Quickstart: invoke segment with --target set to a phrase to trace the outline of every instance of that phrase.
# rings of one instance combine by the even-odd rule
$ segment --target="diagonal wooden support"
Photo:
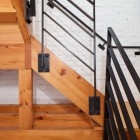
[[[19,70],[19,128],[23,130],[32,129],[33,125],[33,111],[32,100],[33,84],[32,78],[33,78],[32,74],[32,70],[31,69],[28,69],[24,70]]]
[[[88,103],[89,96],[91,96],[93,95],[94,87],[77,73],[59,59],[50,51],[46,48],[45,47],[44,52],[49,54],[50,56],[50,72],[48,73],[42,73],[38,72],[38,55],[41,51],[41,45],[39,41],[32,37],[31,40],[32,44],[31,42],[32,62],[32,69],[35,71],[46,80],[51,84],[64,95],[69,99],[77,106],[86,113],[89,114],[89,101]],[[101,107],[101,111],[100,115],[91,115],[90,117],[96,122],[100,125],[103,126],[104,110],[104,96],[101,92],[97,91],[97,95],[101,97],[101,103],[100,101]]]
[[[23,10],[24,0],[20,1],[22,0],[11,0],[11,1],[13,5],[16,10],[17,14],[17,18],[18,24],[20,28],[22,34],[25,44],[30,44],[30,40],[31,42],[29,32],[24,18],[24,14]]]

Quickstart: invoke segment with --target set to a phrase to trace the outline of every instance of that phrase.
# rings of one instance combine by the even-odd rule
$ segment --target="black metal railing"
[[[140,112],[129,85],[127,80],[121,68],[112,46],[112,41],[113,39],[125,64],[132,77],[135,84],[139,92],[140,92],[140,79],[136,71],[128,57],[123,47],[117,37],[112,28],[109,27],[108,30],[107,49],[107,58],[106,77],[106,82],[105,101],[105,109],[104,128],[104,140],[109,140],[107,139],[114,140],[127,140],[127,139],[124,126],[122,120],[120,116],[120,111],[118,108],[117,103],[117,99],[119,103],[122,114],[123,117],[131,140],[138,140],[137,136],[136,135],[135,130],[133,126],[132,121],[129,114],[124,101],[116,76],[112,66],[112,62],[113,63],[115,67],[115,71],[116,71],[121,82],[123,88],[127,97],[129,103],[135,118],[138,126],[140,129]],[[117,98],[115,98],[115,92]]]
[[[71,33],[63,26],[58,22],[49,14],[45,10],[45,2],[46,1],[42,0],[42,66],[43,68],[44,58],[44,32],[48,34],[50,36],[66,50],[70,53],[76,58],[83,64],[93,72],[94,72],[94,91],[93,95],[90,99],[90,107],[90,114],[100,114],[100,110],[99,112],[100,107],[99,98],[96,94],[96,36],[98,36],[104,43],[105,41],[101,36],[96,33],[95,14],[95,1],[87,0],[93,7],[93,15],[92,17],[87,13],[73,1],[69,0],[67,0],[70,4],[80,11],[83,15],[90,19],[94,24],[93,23],[93,28],[90,27],[77,16],[73,13],[61,3],[59,2],[61,1],[53,0],[48,0],[48,1],[47,5],[51,7],[52,8],[56,8],[74,23],[79,27],[93,39],[93,50],[90,49],[85,45]],[[92,55],[94,59],[94,68],[93,68],[90,66],[83,60],[66,46],[66,45],[50,32],[45,27],[45,17],[49,18],[53,23],[54,23],[66,33],[73,39],[78,43]],[[99,104],[99,105],[95,105],[95,102],[98,104]],[[97,109],[95,106],[98,106],[98,111]],[[96,97],[98,101],[95,101],[96,99]],[[94,101],[94,104],[93,102]]]
[[[51,8],[55,8],[54,7],[58,9],[60,11],[67,17],[71,20],[79,27],[84,31],[90,36],[93,38],[94,38],[93,32],[94,34],[94,29],[89,26],[84,22],[76,15],[61,3],[57,0],[47,0],[49,1],[48,4]],[[95,22],[95,17],[96,16],[92,17],[77,5],[71,0],[66,0],[70,3],[81,12],[88,18],[92,20],[92,22]],[[95,34],[102,42],[103,40],[103,45],[99,44],[98,46],[102,49],[104,49],[104,45],[105,46],[107,42],[102,36],[95,32]],[[95,1],[92,2],[91,0],[86,0],[93,5],[93,8],[95,8]]]
[[[45,32],[49,35],[62,46],[70,53],[94,73],[94,96],[95,98],[91,98],[90,97],[89,102],[92,102],[89,105],[90,111],[89,109],[89,114],[94,114],[94,112],[96,112],[95,114],[100,114],[99,109],[100,111],[100,106],[99,108],[100,102],[98,97],[96,101],[96,98],[96,53],[96,37],[97,37],[103,41],[103,45],[99,44],[98,46],[102,49],[106,48],[104,47],[107,43],[108,42],[97,33],[96,32],[96,25],[95,6],[95,1],[89,0],[86,1],[91,4],[93,7],[93,16],[90,15],[86,12],[78,5],[73,1],[71,0],[67,0],[70,4],[78,10],[93,23],[93,28],[89,26],[83,21],[75,14],[71,11],[62,3],[58,0],[50,0],[46,1],[49,2],[46,4],[45,1],[46,0],[42,0],[42,35],[41,33],[42,39],[42,50],[40,55],[39,56],[39,72],[49,72],[49,65],[47,64],[49,61],[48,55],[45,55],[44,52],[44,39],[45,35],[44,32]],[[74,52],[67,48],[67,46],[63,43],[50,32],[45,28],[45,22],[44,18],[46,17],[48,18],[53,22],[65,32],[73,39],[78,43],[92,55],[94,59],[94,68],[93,68],[86,63],[85,61],[80,58],[80,56],[76,55]],[[93,46],[94,50],[89,49],[89,48],[78,39],[63,26],[58,22],[51,16],[45,11],[45,5],[48,5],[52,8],[56,8],[67,17],[72,21],[93,39]],[[31,19],[32,16],[35,16],[36,12],[35,11],[35,0],[26,0],[25,3],[25,19],[29,24],[32,22]],[[128,48],[126,49],[135,48],[140,48],[140,46],[123,46],[123,48]],[[130,71],[134,76],[134,81],[136,81],[139,79],[135,78],[138,76],[134,73],[132,72],[135,70]],[[128,92],[130,93],[129,87],[128,89],[125,81],[123,84],[126,87]],[[111,47],[113,48],[117,48],[119,47],[113,46]],[[139,52],[134,53],[137,55],[140,54]],[[138,83],[136,83],[137,87],[139,86]],[[122,73],[119,74],[122,76]],[[95,107],[96,105],[97,107],[97,108]],[[111,49],[110,52],[112,51]]]

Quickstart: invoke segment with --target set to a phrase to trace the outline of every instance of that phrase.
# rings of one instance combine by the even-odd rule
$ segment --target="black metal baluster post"
[[[93,56],[94,62],[94,87],[93,96],[90,96],[89,99],[89,115],[100,115],[100,98],[101,97],[97,96],[97,88],[96,73],[97,75],[96,70],[97,72],[96,65],[96,15],[95,4],[95,0],[94,0],[93,11],[93,16],[94,20],[93,25],[93,34],[94,38],[93,39],[93,43],[94,57]]]
[[[49,55],[50,54],[45,54],[44,51],[44,44],[45,46],[44,41],[44,0],[42,0],[42,14],[41,12],[42,16],[41,33],[41,44],[42,42],[41,47],[41,54],[38,54],[38,72],[49,72],[50,70]]]
[[[42,55],[42,68],[44,65],[44,0],[42,0],[42,51],[41,49]]]
[[[105,95],[105,101],[104,105],[105,103],[104,114],[104,135],[103,140],[108,140],[108,136],[106,128],[106,120],[110,118],[109,117],[108,110],[106,105],[106,101],[109,101],[109,95],[107,87],[107,83],[110,83],[110,75],[107,68],[109,68],[107,67],[111,65],[111,57],[108,51],[108,48],[107,50],[107,54],[106,58],[107,56],[106,69],[106,80]],[[107,48],[111,47],[111,39],[112,41],[111,36],[108,30],[107,44]]]
[[[96,93],[97,86],[96,81],[96,72],[97,68],[96,67],[96,20],[95,22],[96,18],[95,20],[96,16],[96,15],[95,11],[96,13],[95,8],[95,0],[94,1],[93,10],[93,14],[94,22],[93,23],[94,35],[93,43],[94,47],[93,45],[94,51],[94,55],[95,53],[94,58],[94,91],[95,101],[97,96]],[[94,103],[94,112],[96,112],[96,107],[95,109],[96,104],[96,100]]]

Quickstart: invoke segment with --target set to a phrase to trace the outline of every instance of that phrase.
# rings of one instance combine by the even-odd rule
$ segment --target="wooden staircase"
[[[41,45],[39,41],[30,35],[29,27],[26,25],[23,13],[23,5],[21,4],[21,0],[2,0],[0,4],[0,14],[2,18],[0,18],[0,69],[6,69],[10,70],[15,69],[19,71],[19,106],[12,107],[17,111],[12,112],[12,108],[7,106],[0,106],[0,120],[5,120],[0,122],[0,139],[15,139],[16,136],[18,140],[23,133],[23,139],[29,139],[33,133],[33,138],[36,139],[40,137],[39,139],[50,138],[52,140],[52,135],[57,134],[53,137],[55,140],[57,136],[63,136],[62,140],[71,136],[71,139],[78,137],[81,137],[81,139],[92,139],[95,129],[94,127],[99,127],[103,125],[104,96],[98,91],[98,95],[101,96],[101,116],[88,116],[88,108],[89,104],[88,101],[88,97],[93,95],[93,86],[89,83],[77,73],[65,64],[59,59],[50,51],[46,47],[45,52],[50,54],[50,73],[38,73],[38,55],[41,51]],[[41,113],[34,111],[32,102],[33,88],[33,80],[32,69],[41,76],[51,84],[58,90],[72,101],[77,107],[74,107],[80,112],[73,112],[69,111],[64,113],[59,112],[51,114],[45,112],[45,110]],[[58,108],[56,106],[55,110],[62,108],[66,108],[63,105]],[[6,132],[10,136],[6,138]],[[49,108],[49,106],[45,106],[44,108]],[[31,130],[29,131],[23,131],[21,130]],[[52,122],[50,124],[47,122]],[[16,134],[20,134],[19,136]],[[11,130],[13,131],[6,131]],[[43,131],[36,131],[41,130]],[[43,137],[40,136],[43,135]]]
[[[38,55],[41,51],[41,44],[38,40],[31,36],[27,26],[24,19],[22,0],[1,0],[0,5],[0,69],[15,69],[19,71],[19,106],[0,106],[0,139],[7,140],[27,140],[31,139],[38,140],[38,139],[43,140],[67,140],[65,139],[71,140],[79,138],[81,140],[102,140],[103,129],[104,107],[104,95],[97,90],[97,95],[101,97],[101,114],[98,116],[88,116],[89,106],[88,97],[93,95],[94,87],[82,77],[72,69],[55,56],[51,51],[46,48],[45,52],[50,54],[50,73],[38,73]],[[69,105],[47,105],[43,106],[37,105],[33,105],[32,101],[33,93],[33,76],[32,72],[33,70],[52,85],[70,100],[77,106]]]

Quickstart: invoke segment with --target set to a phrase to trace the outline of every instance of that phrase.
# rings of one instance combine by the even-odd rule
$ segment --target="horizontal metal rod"
[[[45,12],[43,13],[56,24],[68,34],[76,41],[81,45],[88,51],[93,55],[95,54],[88,48],[77,39],[69,32],[61,25],[49,15]]]
[[[75,3],[71,0],[66,0],[70,3],[82,13],[92,21],[94,22],[94,20],[88,13],[83,10]]]
[[[79,27],[83,30],[89,35],[93,38],[94,38],[94,35],[90,33],[77,22],[70,16],[60,8],[59,9],[59,5],[58,7],[54,2],[52,2],[55,7],[60,11],[67,17],[71,20]]]
[[[71,51],[61,42],[48,31],[45,29],[43,30],[47,33],[55,40],[61,45],[70,53],[74,56],[87,67],[93,72],[95,71],[88,65],[80,58],[75,54]]]

